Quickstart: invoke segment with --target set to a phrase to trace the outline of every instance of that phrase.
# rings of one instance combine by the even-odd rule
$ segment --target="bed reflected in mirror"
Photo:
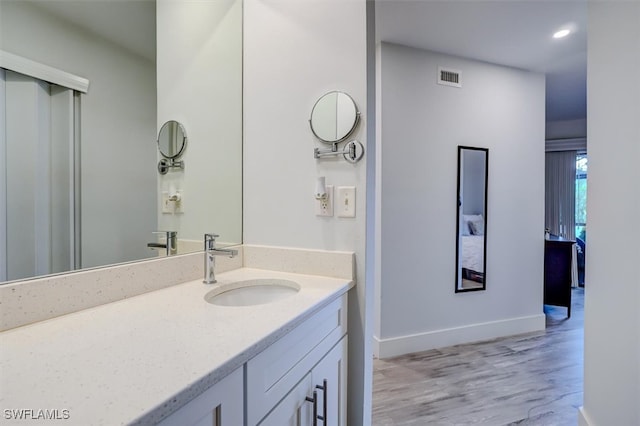
[[[458,146],[457,206],[456,249],[456,270],[455,293],[482,290],[486,290],[486,245],[488,157],[488,148]]]

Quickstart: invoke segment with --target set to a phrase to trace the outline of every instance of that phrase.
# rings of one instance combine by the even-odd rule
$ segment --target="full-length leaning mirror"
[[[486,290],[487,202],[488,156],[488,148],[458,146],[457,204],[456,251],[456,271],[455,292],[460,292]]]

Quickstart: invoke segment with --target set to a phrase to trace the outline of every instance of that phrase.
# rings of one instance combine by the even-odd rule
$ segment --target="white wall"
[[[145,243],[151,240],[151,231],[156,228],[155,109],[155,64],[84,30],[52,16],[27,2],[2,1],[0,17],[0,49],[37,61],[86,78],[90,80],[89,92],[81,99],[82,227],[82,267],[88,267],[144,258],[151,254]]]
[[[182,192],[183,214],[172,215],[159,213],[159,229],[178,231],[178,239],[193,241],[196,249],[201,250],[204,232],[217,232],[220,236],[219,242],[242,243],[242,0],[184,1],[161,0],[157,3],[158,131],[166,120],[177,120],[184,125],[188,138],[188,143],[182,159],[185,163],[185,171],[171,171],[158,178],[158,191],[168,191],[171,187]]]
[[[594,2],[589,4],[588,73],[588,127],[589,149],[588,218],[588,246],[586,263],[588,282],[585,288],[585,348],[584,405],[581,411],[581,424],[595,426],[640,424],[640,287],[636,268],[640,257],[640,230],[635,224],[640,207],[640,192],[638,188],[640,173],[637,162],[640,156],[640,82],[636,77],[640,72],[640,2]],[[624,84],[611,84],[610,69],[620,69],[633,78],[626,80]]]
[[[537,74],[396,45],[383,43],[380,52],[381,69],[380,74],[381,132],[378,139],[381,155],[379,195],[381,199],[381,277],[378,327],[375,331],[377,354],[383,357],[499,336],[544,329],[544,316],[542,312],[544,219],[544,75]],[[457,145],[489,147],[487,226],[487,290],[469,293],[454,293],[455,282]],[[438,65],[462,70],[463,88],[436,85]]]
[[[364,0],[268,0],[246,0],[244,8],[244,169],[244,243],[320,249],[355,251],[357,266],[357,287],[350,293],[349,318],[349,425],[370,424],[371,364],[369,323],[365,323],[365,205],[367,152],[363,161],[353,165],[341,159],[313,159],[313,147],[325,147],[315,140],[308,124],[309,115],[316,100],[330,90],[343,90],[353,97],[364,119],[353,137],[366,143],[367,74],[366,5]],[[326,176],[327,185],[356,185],[356,219],[316,217],[314,213],[314,189],[317,176]]]

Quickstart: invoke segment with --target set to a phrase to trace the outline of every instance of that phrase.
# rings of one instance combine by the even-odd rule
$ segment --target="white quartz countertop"
[[[40,410],[49,410],[59,417],[62,424],[85,425],[153,424],[182,406],[256,355],[319,309],[347,291],[352,284],[349,280],[245,268],[218,274],[218,285],[206,285],[197,280],[7,331],[0,334],[0,424],[25,424],[29,422],[13,420],[6,410],[32,410],[32,417],[38,416]],[[291,297],[267,304],[242,307],[229,307],[212,305],[204,300],[204,295],[216,286],[256,278],[278,278],[292,280],[301,285],[300,291]],[[42,418],[32,423],[42,424]]]

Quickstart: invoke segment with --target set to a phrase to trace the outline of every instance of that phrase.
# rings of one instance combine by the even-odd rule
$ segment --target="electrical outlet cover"
[[[179,197],[179,200],[174,203],[174,213],[176,213],[180,214],[184,213],[184,194],[182,190],[177,190],[176,192]]]
[[[315,208],[316,216],[321,216],[330,217],[334,215],[333,208],[333,185],[326,185],[326,190],[327,198],[323,199],[315,199]]]
[[[162,206],[161,206],[163,214],[169,214],[184,213],[184,207],[182,197],[182,190],[175,191],[179,196],[180,199],[177,201],[169,201],[169,191],[162,191]]]

